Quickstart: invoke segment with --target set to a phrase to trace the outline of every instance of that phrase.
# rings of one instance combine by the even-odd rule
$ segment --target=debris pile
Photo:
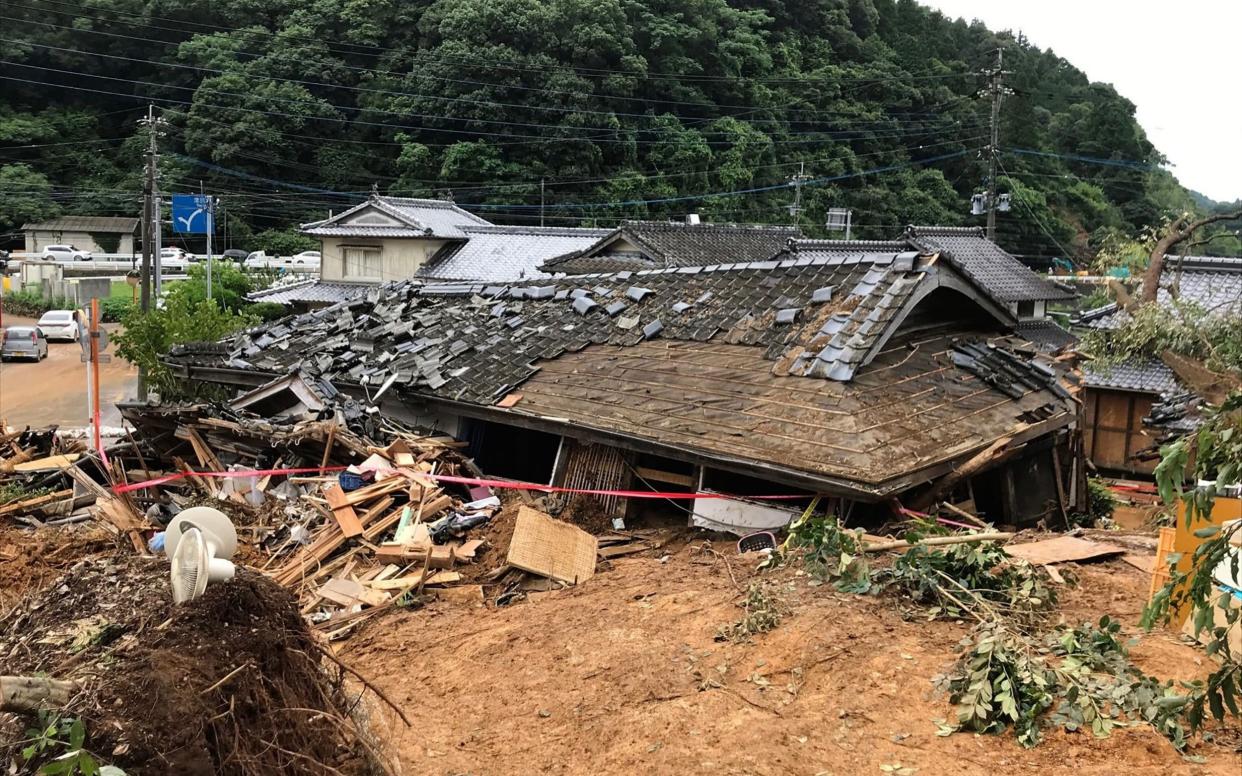
[[[289,593],[256,573],[243,571],[230,584],[210,586],[201,598],[175,608],[168,589],[168,565],[163,559],[123,556],[82,562],[6,615],[0,628],[0,662],[10,674],[53,679],[41,683],[68,690],[54,712],[44,712],[43,725],[73,721],[84,734],[84,749],[95,764],[110,763],[130,774],[367,774],[388,772],[383,759],[354,717],[357,689],[346,692],[343,669],[320,648]],[[63,753],[57,748],[27,756],[22,752],[28,721],[0,713],[0,759],[30,773]]]
[[[365,619],[408,596],[421,596],[462,582],[465,576],[455,569],[472,562],[485,541],[470,537],[471,531],[487,523],[500,508],[500,500],[485,488],[471,490],[459,485],[451,494],[431,476],[476,477],[481,473],[458,450],[460,443],[446,437],[420,435],[386,420],[382,425],[365,412],[350,416],[335,404],[327,417],[265,418],[233,407],[190,405],[186,406],[126,406],[122,411],[159,461],[171,461],[173,472],[147,472],[157,478],[179,476],[159,487],[179,489],[181,504],[208,503],[230,512],[254,550],[248,562],[300,596],[303,613],[332,639],[346,635]]]

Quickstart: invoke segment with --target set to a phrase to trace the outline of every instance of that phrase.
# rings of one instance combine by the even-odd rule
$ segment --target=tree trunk
[[[1216,213],[1192,222],[1185,216],[1176,219],[1151,250],[1149,257],[1149,264],[1144,274],[1141,302],[1145,304],[1156,301],[1166,253],[1192,236],[1198,229],[1217,222],[1242,219],[1242,210],[1238,211]]]
[[[76,682],[39,677],[0,676],[0,711],[13,712],[33,712],[45,707],[64,707],[80,687]]]

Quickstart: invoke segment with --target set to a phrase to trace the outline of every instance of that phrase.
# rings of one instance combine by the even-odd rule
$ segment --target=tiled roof
[[[1168,256],[1165,261],[1156,301],[1161,304],[1168,304],[1174,299],[1170,289],[1176,283],[1177,297],[1180,301],[1193,303],[1209,311],[1220,314],[1242,315],[1242,257],[1178,257]],[[1129,313],[1114,303],[1082,313],[1074,324],[1096,329],[1112,330],[1119,327],[1130,319]]]
[[[131,234],[135,233],[139,224],[139,219],[123,217],[69,216],[62,216],[57,218],[39,222],[26,223],[22,227],[22,231],[72,231],[110,233]]]
[[[1016,326],[1016,333],[1022,337],[1046,350],[1055,351],[1076,344],[1078,340],[1076,336],[1050,319],[1020,321]]]
[[[365,297],[369,289],[374,286],[363,284],[327,281],[313,279],[292,284],[251,293],[247,298],[254,302],[268,302],[288,305],[295,303],[337,303]]]
[[[367,289],[367,297],[264,326],[227,339],[228,353],[179,349],[169,357],[173,365],[239,369],[276,375],[303,368],[340,386],[365,385],[369,395],[471,404],[554,424],[583,426],[694,452],[815,476],[869,483],[875,493],[914,471],[968,455],[1006,434],[1020,421],[1075,417],[1050,366],[982,341],[997,331],[964,324],[953,334],[910,333],[884,342],[897,328],[895,310],[957,276],[953,265],[893,251],[848,255],[831,253],[771,261],[551,279],[527,284],[448,283],[427,285],[408,280]],[[508,410],[493,406],[516,389],[524,397]]]
[[[448,244],[415,274],[420,278],[450,280],[508,281],[549,277],[539,270],[539,266],[552,257],[589,247],[611,230],[552,227],[503,226],[466,226],[462,228],[467,242]]]
[[[909,226],[906,232],[907,239],[921,249],[940,252],[957,265],[960,270],[981,286],[987,287],[998,298],[1008,302],[1040,300],[1057,300],[1074,298],[1074,292],[1042,278],[996,244],[985,237],[982,229],[974,227],[945,227]]]
[[[802,234],[796,227],[718,223],[688,224],[684,223],[630,221],[609,232],[592,246],[551,258],[545,263],[544,270],[549,272],[575,274],[709,265],[726,262],[757,261],[768,259],[785,247],[788,241]],[[619,238],[623,239],[637,248],[639,253],[608,252],[608,246]]]
[[[1088,387],[1095,388],[1169,395],[1183,390],[1174,373],[1169,367],[1159,360],[1152,359],[1106,366],[1094,366],[1090,363],[1083,365],[1083,383]]]
[[[486,219],[468,212],[451,202],[442,200],[393,197],[373,197],[367,201],[327,219],[302,225],[301,232],[314,236],[346,236],[461,239],[465,237],[463,228],[469,226],[491,225]],[[342,223],[367,208],[372,208],[399,221],[400,225],[351,224]]]

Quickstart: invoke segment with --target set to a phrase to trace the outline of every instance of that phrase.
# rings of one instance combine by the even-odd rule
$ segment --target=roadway
[[[81,349],[77,342],[49,342],[49,356],[41,362],[11,361],[0,364],[0,419],[15,427],[41,427],[51,425],[76,428],[88,425],[86,366],[80,361]],[[100,366],[101,418],[104,426],[120,426],[121,418],[114,403],[137,396],[137,369],[114,354],[112,362]],[[33,325],[35,320],[18,316],[4,315],[4,326]],[[116,328],[116,324],[105,324],[110,333]]]

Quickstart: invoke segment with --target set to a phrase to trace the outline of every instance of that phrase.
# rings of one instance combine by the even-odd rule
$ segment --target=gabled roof
[[[908,226],[904,236],[912,245],[924,250],[940,252],[975,282],[990,289],[995,296],[1008,302],[1072,299],[1076,296],[1075,292],[1057,285],[1041,277],[995,243],[987,239],[982,228],[965,227]]]
[[[1242,315],[1242,257],[1167,256],[1165,260],[1156,302],[1165,305],[1172,303],[1174,285],[1179,300],[1197,305],[1207,311],[1219,314]],[[1173,371],[1160,360],[1149,359],[1105,368],[1084,364],[1084,382],[1088,387],[1169,395],[1184,390]],[[1130,319],[1130,315],[1115,302],[1083,313],[1074,321],[1075,325],[1093,329],[1110,330],[1117,329]]]
[[[788,240],[802,235],[797,227],[742,224],[628,221],[607,233],[591,246],[548,259],[542,268],[545,272],[575,274],[698,266],[731,262],[758,261],[768,259],[784,247]],[[618,245],[628,246],[618,251]]]
[[[469,226],[490,225],[489,221],[466,211],[449,201],[429,199],[372,196],[369,200],[326,219],[302,225],[300,231],[308,235],[324,237],[374,237],[464,239],[463,227]]]
[[[123,217],[73,216],[62,216],[57,218],[36,222],[27,223],[22,226],[22,231],[78,231],[83,232],[132,234],[136,232],[140,219]]]
[[[538,268],[548,259],[573,251],[582,250],[594,244],[611,230],[555,227],[507,226],[470,226],[461,227],[467,242],[446,244],[414,276],[420,278],[446,280],[516,281],[549,277]]]

